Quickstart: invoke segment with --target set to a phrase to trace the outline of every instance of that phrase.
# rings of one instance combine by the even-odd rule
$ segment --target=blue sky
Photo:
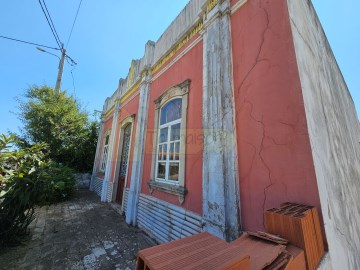
[[[93,112],[94,108],[101,111],[104,100],[116,90],[119,78],[126,76],[132,59],[142,57],[147,40],[156,40],[186,4],[188,0],[137,0],[127,1],[109,0],[105,1],[91,0],[83,0],[73,32],[67,48],[67,54],[79,64],[74,68],[65,63],[62,87],[79,99],[89,112]],[[58,67],[58,59],[54,56],[36,50],[34,46],[6,40],[0,38],[0,133],[5,133],[9,130],[16,132],[21,124],[14,113],[18,111],[15,97],[21,97],[25,90],[33,85],[55,85]],[[352,0],[337,1],[333,0],[313,0],[313,2],[357,108],[360,112],[360,69],[357,62],[360,58],[359,42],[360,17],[358,13],[360,9],[360,1]],[[7,36],[50,46],[56,48],[56,43],[39,5],[38,1],[10,0],[0,1],[0,35]],[[80,0],[46,0],[47,6],[62,42],[66,45],[72,25]],[[49,49],[53,53],[57,52]]]

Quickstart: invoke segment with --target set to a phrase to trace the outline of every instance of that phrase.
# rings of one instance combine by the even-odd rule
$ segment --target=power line
[[[57,35],[56,37],[55,31],[57,30],[53,29],[53,28],[49,20],[48,15],[47,15],[43,6],[40,0],[39,1],[39,3],[45,16],[49,26],[57,43],[60,49],[62,48],[60,40],[59,40]],[[51,18],[50,19],[51,21]]]
[[[73,87],[74,96],[76,99],[76,95],[75,80],[73,75],[73,71],[76,67],[76,66],[70,71],[72,72],[70,72],[72,77]]]
[[[49,18],[52,26],[55,32],[57,39],[60,43],[61,45],[61,39],[60,39],[55,27],[54,23],[53,22],[49,12],[47,8],[47,6],[45,2],[45,0],[42,0],[42,1],[44,5]]]
[[[48,46],[35,43],[22,40],[17,39],[4,36],[1,36],[0,34],[0,38],[2,38],[10,40],[19,42],[32,45],[39,46],[47,48],[57,50],[61,50],[58,48],[56,48]]]
[[[78,8],[76,13],[75,18],[73,22],[71,30],[67,41],[66,47],[66,49],[68,45],[71,37],[74,26],[78,15],[79,10],[81,6],[82,0],[80,0]]]

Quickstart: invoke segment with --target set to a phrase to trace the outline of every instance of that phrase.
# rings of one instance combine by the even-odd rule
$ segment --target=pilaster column
[[[107,161],[106,165],[105,174],[102,187],[101,200],[103,202],[107,202],[108,200],[107,196],[108,192],[110,178],[113,164],[113,157],[115,146],[116,138],[116,134],[118,123],[118,117],[120,109],[120,103],[116,102],[114,111],[113,116],[112,125],[109,142],[108,151]]]
[[[140,89],[139,106],[137,118],[135,139],[134,148],[133,160],[132,165],[132,172],[129,192],[126,213],[126,223],[135,226],[137,221],[137,215],[139,196],[140,195],[142,178],[145,146],[145,140],[147,127],[148,115],[149,103],[150,81],[150,71],[148,71],[146,75],[142,80],[140,84]]]
[[[203,208],[204,230],[229,241],[239,236],[240,228],[240,202],[236,145],[236,133],[234,117],[234,100],[232,70],[230,23],[230,0],[225,0],[218,3],[206,16],[204,20],[203,39],[203,127],[204,131],[203,152]]]
[[[142,80],[139,87],[140,89],[139,105],[137,118],[135,139],[131,175],[130,189],[129,189],[126,213],[126,223],[135,226],[137,222],[137,217],[139,197],[141,190],[141,186],[143,171],[143,166],[145,146],[145,142],[147,127],[149,104],[150,81],[151,75],[151,67],[153,64],[153,60],[155,43],[151,41],[148,41],[145,46],[145,53],[143,58],[144,68],[141,73],[142,75]]]
[[[93,185],[96,177],[98,166],[100,151],[101,141],[104,125],[104,119],[105,118],[101,117],[99,130],[97,143],[95,156],[94,161],[93,169],[90,184],[90,190],[93,191],[94,189]]]

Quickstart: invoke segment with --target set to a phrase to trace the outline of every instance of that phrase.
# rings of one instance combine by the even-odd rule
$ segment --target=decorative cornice
[[[122,97],[121,97],[115,101],[119,100],[122,103],[131,97],[138,89],[140,85],[144,80],[149,72],[152,77],[166,63],[181,49],[197,34],[205,28],[204,22],[207,20],[208,15],[218,4],[224,2],[221,0],[210,0],[202,6],[203,11],[200,14],[199,19],[191,29],[185,33],[183,37],[176,43],[172,46],[170,50],[153,65],[152,68],[148,67],[144,69],[141,73],[140,78],[133,84],[134,76],[135,61],[133,60],[130,68],[127,82],[129,87]],[[248,0],[240,0],[231,7],[231,13],[233,13],[245,4]],[[109,117],[114,110],[113,105],[107,112],[103,114],[105,118]]]
[[[104,114],[104,118],[106,119],[107,118],[112,114],[115,109],[115,102],[110,109]]]
[[[127,86],[129,87],[133,84],[134,76],[134,72],[135,62],[136,61],[132,60],[131,65],[128,76],[127,82]]]
[[[207,3],[206,10],[206,14],[208,13],[218,4],[219,0],[211,0]]]
[[[180,41],[174,44],[168,52],[169,53],[165,53],[163,57],[162,56],[158,62],[153,66],[152,70],[152,74],[156,73],[170,58],[174,56],[176,52],[180,50],[183,46],[203,28],[203,23],[206,18],[207,14],[213,10],[215,6],[219,3],[219,0],[210,0],[206,5],[202,14],[202,16],[199,16],[200,18],[195,27],[191,28],[184,36]]]
[[[133,83],[133,86],[127,90],[123,96],[119,99],[121,103],[125,103],[123,102],[125,101],[137,90],[138,90],[141,80],[140,78],[134,85]]]
[[[156,73],[170,58],[174,56],[176,52],[180,50],[184,45],[202,29],[203,23],[201,19],[196,25],[195,27],[194,27],[184,35],[186,36],[179,41],[179,42],[172,46],[172,47],[168,53],[167,53],[162,57],[160,59],[154,66],[152,69],[152,74]]]

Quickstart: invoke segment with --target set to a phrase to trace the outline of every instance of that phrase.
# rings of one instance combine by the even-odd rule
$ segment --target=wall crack
[[[261,51],[262,53],[263,46],[265,42],[265,35],[266,33],[269,29],[269,23],[270,25],[269,17],[268,13],[266,9],[260,6],[260,8],[264,11],[266,19],[266,24],[265,28],[262,33],[262,38],[260,46],[256,57],[255,62],[248,72],[246,74],[244,78],[240,84],[237,91],[239,92],[241,89],[243,85],[250,75],[255,68],[258,64],[259,63],[263,61],[269,61],[266,59],[260,59]]]

